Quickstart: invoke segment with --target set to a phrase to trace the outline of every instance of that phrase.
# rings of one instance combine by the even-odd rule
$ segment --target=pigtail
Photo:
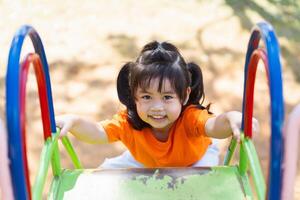
[[[130,79],[130,68],[136,63],[130,62],[129,62],[124,65],[123,66],[120,71],[117,78],[117,89],[118,97],[121,103],[125,105],[127,109],[128,119],[128,121],[135,129],[140,130],[145,127],[150,127],[150,125],[141,120],[138,115],[136,108],[134,98],[133,100],[132,94],[133,94],[130,88],[129,77]]]
[[[206,107],[202,105],[204,101],[205,97],[204,88],[203,77],[201,69],[198,65],[192,62],[187,64],[187,67],[191,75],[191,81],[190,88],[191,86],[191,91],[187,105],[193,104],[198,105],[199,108],[203,109],[207,109],[209,113],[209,109],[211,104],[208,104]]]
[[[191,85],[190,83],[191,91],[190,96],[188,102],[190,104],[199,104],[199,103],[201,99],[204,94],[203,83],[203,79],[201,70],[199,66],[194,63],[188,63],[187,66],[191,76]],[[203,98],[202,101],[200,104],[204,103],[203,102]]]
[[[132,101],[131,92],[129,84],[129,73],[131,65],[135,64],[131,62],[127,62],[121,69],[118,75],[117,80],[117,89],[118,97],[121,103],[125,105],[127,107],[131,107]]]

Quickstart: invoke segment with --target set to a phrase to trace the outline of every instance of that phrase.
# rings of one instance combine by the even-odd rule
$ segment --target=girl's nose
[[[158,101],[154,102],[154,103],[151,108],[151,111],[162,111],[164,109],[163,104],[161,101]]]

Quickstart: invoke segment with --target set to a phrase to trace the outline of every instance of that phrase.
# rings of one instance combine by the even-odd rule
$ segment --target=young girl
[[[114,159],[107,159],[101,167],[180,167],[208,165],[212,163],[217,164],[217,154],[212,145],[212,138],[226,138],[233,135],[238,138],[242,114],[235,111],[227,112],[217,116],[212,115],[209,111],[209,106],[205,107],[202,105],[204,98],[204,89],[201,69],[195,63],[186,63],[176,47],[168,42],[159,43],[155,41],[145,45],[136,61],[126,63],[120,70],[117,81],[117,88],[119,100],[125,105],[126,109],[114,115],[113,119],[96,123],[74,115],[65,115],[57,118],[57,124],[61,129],[61,136],[65,135],[69,131],[79,139],[91,143],[101,143],[107,138],[109,142],[122,141],[128,149],[124,154]],[[253,131],[257,130],[258,126],[257,120],[253,120]]]

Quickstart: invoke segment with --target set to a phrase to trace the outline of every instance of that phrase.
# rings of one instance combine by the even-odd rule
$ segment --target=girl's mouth
[[[164,115],[149,115],[150,118],[156,121],[160,121],[166,118],[168,116]]]

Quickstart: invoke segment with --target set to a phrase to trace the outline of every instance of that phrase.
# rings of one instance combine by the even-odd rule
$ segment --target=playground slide
[[[239,174],[238,167],[229,167],[197,168],[172,168],[150,169],[129,169],[109,170],[105,169],[83,170],[64,170],[58,179],[54,178],[50,192],[49,199],[70,199],[74,200],[89,199],[98,199],[98,198],[115,200],[116,199],[132,200],[149,199],[162,199],[166,200],[183,199],[243,199],[248,195],[244,192],[249,190],[251,185],[244,185]]]

